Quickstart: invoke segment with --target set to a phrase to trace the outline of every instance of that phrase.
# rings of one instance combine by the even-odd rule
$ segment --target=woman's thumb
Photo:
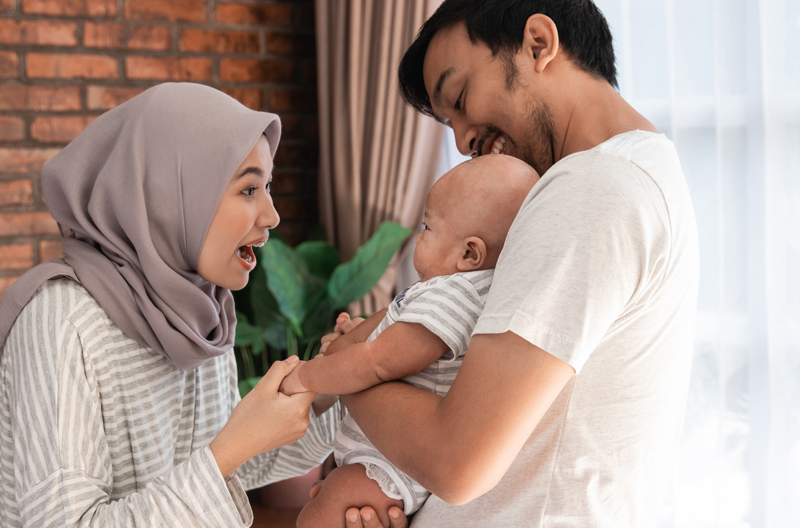
[[[300,362],[299,358],[296,356],[290,356],[286,360],[274,362],[259,384],[264,384],[266,389],[270,392],[277,392],[283,379],[295,369]]]

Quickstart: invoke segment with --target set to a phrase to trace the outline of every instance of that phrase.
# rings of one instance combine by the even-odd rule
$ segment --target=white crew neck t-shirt
[[[578,527],[641,528],[655,525],[682,426],[690,373],[698,277],[698,253],[695,218],[689,193],[674,146],[665,136],[641,131],[620,134],[592,149],[570,155],[554,165],[531,190],[509,232],[484,309],[473,334],[513,332],[574,367],[577,372],[551,406],[495,489],[463,506],[452,506],[433,495],[413,519],[412,527],[518,526],[555,528]]]

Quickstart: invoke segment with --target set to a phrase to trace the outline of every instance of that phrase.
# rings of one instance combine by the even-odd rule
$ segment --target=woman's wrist
[[[250,457],[243,457],[234,447],[236,445],[228,441],[225,427],[223,430],[209,443],[209,448],[216,462],[221,474],[225,478],[233,472]]]

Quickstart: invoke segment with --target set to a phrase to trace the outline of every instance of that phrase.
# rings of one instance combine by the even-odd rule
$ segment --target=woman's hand
[[[279,392],[280,385],[284,378],[298,366],[299,360],[295,355],[286,360],[273,363],[270,369],[259,382],[234,409],[227,423],[209,446],[223,476],[227,476],[247,460],[257,455],[275,448],[295,442],[303,436],[309,424],[309,407],[316,394],[311,392],[298,393],[291,396]]]
[[[367,506],[360,509],[354,507],[347,510],[345,514],[346,521],[345,522],[346,528],[408,528],[408,521],[402,510],[394,506],[390,507],[388,511],[390,522],[390,526],[384,526],[372,507]],[[309,496],[313,499],[319,492],[321,488],[321,481],[319,481],[312,486]]]

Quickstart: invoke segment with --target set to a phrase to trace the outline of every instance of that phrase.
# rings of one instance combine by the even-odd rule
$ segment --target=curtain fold
[[[320,133],[320,165],[319,188],[320,213],[329,241],[339,249],[343,260],[347,260],[377,229],[381,222],[388,220],[415,229],[422,218],[425,197],[434,180],[444,127],[431,119],[417,113],[403,102],[398,90],[397,69],[400,59],[422,24],[439,4],[441,0],[419,0],[376,2],[368,0],[316,0],[317,54]],[[371,313],[387,305],[392,298],[397,257],[376,288],[359,304],[349,309],[356,313]]]
[[[632,0],[595,0],[610,22],[615,43],[622,95],[676,143],[694,202],[701,248],[701,277],[692,379],[682,440],[666,509],[659,526],[665,528],[781,528],[800,525],[800,278],[800,111],[800,4],[795,0],[663,0],[643,3]]]

